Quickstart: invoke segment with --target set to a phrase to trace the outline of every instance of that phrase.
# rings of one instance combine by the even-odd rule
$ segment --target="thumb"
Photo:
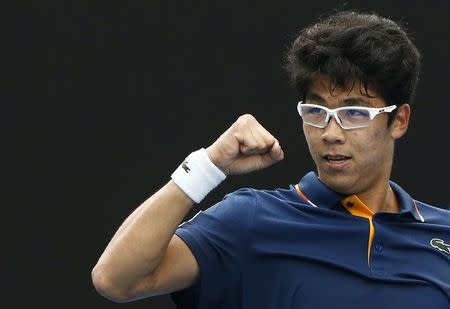
[[[284,152],[281,147],[278,141],[276,141],[272,146],[269,151],[269,152],[262,156],[264,157],[262,158],[266,166],[273,164],[284,159]]]

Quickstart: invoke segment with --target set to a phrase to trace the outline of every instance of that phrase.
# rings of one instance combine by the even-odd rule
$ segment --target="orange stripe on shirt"
[[[369,220],[369,227],[368,248],[367,255],[368,263],[369,268],[370,266],[370,255],[373,241],[375,232],[375,230],[372,218],[373,218],[373,212],[355,195],[351,195],[341,201],[343,206],[353,215],[366,218]]]

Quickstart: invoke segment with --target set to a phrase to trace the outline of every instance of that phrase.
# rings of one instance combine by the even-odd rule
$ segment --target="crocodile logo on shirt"
[[[434,238],[430,241],[431,246],[439,250],[440,251],[444,252],[448,254],[450,254],[450,245],[445,243],[442,239]]]

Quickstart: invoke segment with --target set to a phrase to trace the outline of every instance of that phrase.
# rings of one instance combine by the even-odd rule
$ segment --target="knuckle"
[[[254,116],[248,113],[246,114],[244,114],[240,116],[240,118],[247,119],[254,119]]]
[[[251,137],[246,136],[244,139],[243,144],[246,147],[250,148],[254,148],[258,146],[257,141],[256,141]]]
[[[241,116],[240,116],[235,123],[234,126],[238,131],[244,130],[246,129],[254,123],[255,119],[252,115],[248,114],[246,114]]]
[[[264,136],[264,140],[267,146],[271,145],[277,142],[277,139],[275,138],[270,134],[267,134]]]
[[[254,121],[255,119],[255,117],[253,115],[249,114],[243,114],[245,115],[241,115],[238,119],[241,123],[248,124]]]

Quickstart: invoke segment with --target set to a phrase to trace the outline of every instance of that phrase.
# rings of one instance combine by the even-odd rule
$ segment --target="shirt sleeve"
[[[177,235],[185,242],[198,262],[200,270],[200,277],[190,288],[170,294],[173,300],[180,308],[202,308],[219,301],[241,285],[242,265],[246,259],[248,233],[255,209],[255,203],[254,190],[245,188],[238,190],[225,196],[223,200],[204,211],[200,211],[191,219],[181,224],[176,231]]]

